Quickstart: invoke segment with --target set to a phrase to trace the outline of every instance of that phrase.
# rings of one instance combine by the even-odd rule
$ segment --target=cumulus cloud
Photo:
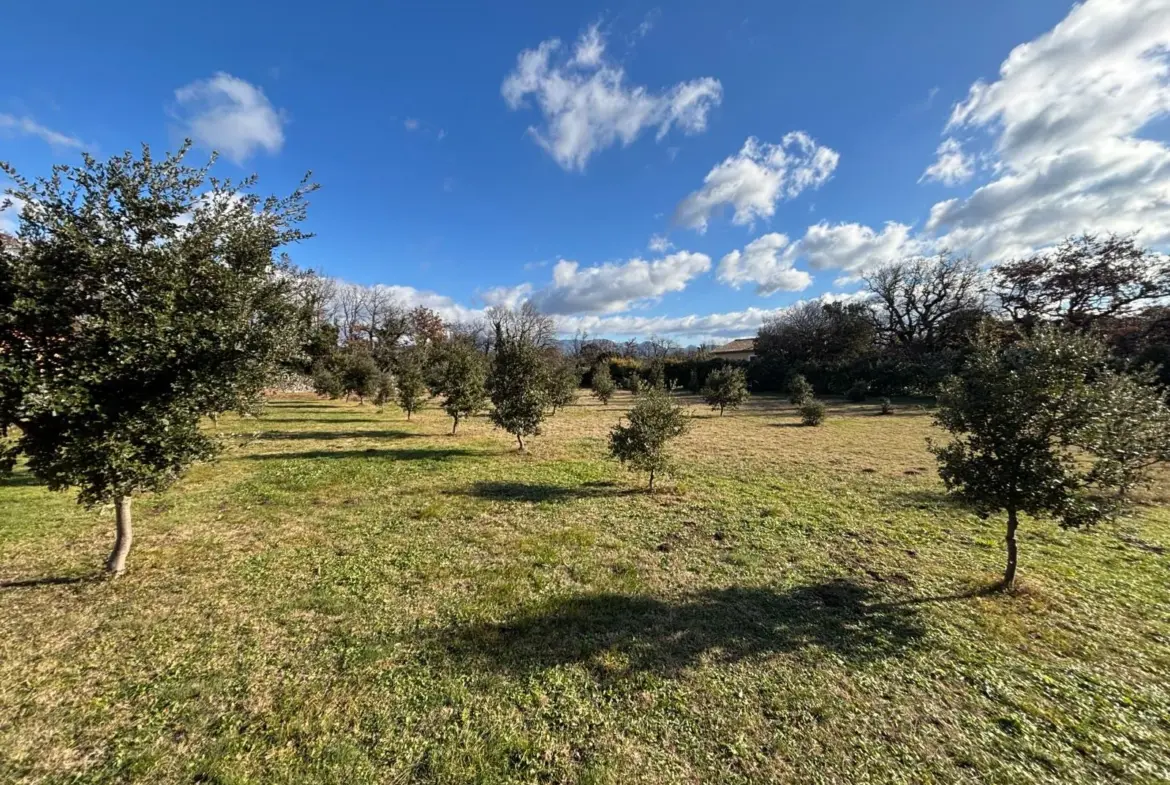
[[[676,126],[688,134],[705,131],[708,114],[722,99],[722,87],[717,79],[706,77],[679,83],[661,92],[627,83],[624,68],[606,59],[604,36],[595,24],[584,32],[570,53],[563,51],[559,39],[546,40],[537,47],[520,53],[514,70],[505,78],[500,91],[509,107],[514,110],[525,107],[530,96],[543,117],[543,125],[529,127],[530,134],[564,169],[583,171],[591,155],[619,142],[624,146],[630,144],[646,129],[655,128],[658,140]]]
[[[1170,146],[1139,135],[1152,121],[1165,117],[1170,107],[1170,3],[1165,0],[1087,0],[1047,33],[1015,48],[1001,65],[997,81],[973,83],[965,100],[955,106],[946,130],[985,132],[998,176],[966,197],[943,201],[933,206],[926,228],[947,245],[989,262],[1027,253],[1080,231],[1141,231],[1142,242],[1156,244],[1170,242]]]
[[[793,263],[796,249],[785,234],[769,233],[758,238],[747,245],[742,251],[734,250],[723,257],[717,271],[718,280],[739,289],[744,283],[756,283],[756,293],[766,296],[782,291],[800,291],[811,285],[812,279],[807,272],[793,268]]]
[[[202,146],[216,150],[234,162],[239,164],[261,149],[271,153],[279,152],[284,142],[284,117],[271,103],[260,88],[225,72],[218,72],[209,79],[195,81],[176,90],[174,116],[181,126],[183,133]]]
[[[909,225],[888,221],[881,231],[856,223],[831,224],[822,222],[809,227],[798,245],[798,253],[814,270],[842,270],[845,274],[842,281],[854,280],[866,271],[904,256],[926,252],[930,243],[914,236]]]
[[[607,264],[582,268],[575,261],[561,260],[554,266],[552,284],[533,293],[530,300],[544,312],[552,314],[611,313],[627,310],[637,304],[658,298],[668,293],[682,291],[693,278],[708,271],[711,265],[710,257],[704,254],[681,251],[657,260],[632,259],[621,264]]]
[[[974,172],[974,163],[972,157],[965,154],[960,143],[952,137],[947,137],[936,150],[937,160],[927,168],[920,178],[918,182],[929,181],[939,182],[949,186],[957,185],[970,179]]]
[[[37,122],[32,117],[0,113],[0,132],[9,134],[34,136],[51,145],[58,147],[82,148],[84,144],[80,139],[51,129]]]
[[[532,284],[524,283],[517,286],[507,287],[495,287],[480,293],[480,298],[487,307],[495,307],[516,308],[529,298],[533,290]]]
[[[785,135],[779,144],[763,143],[753,136],[748,138],[739,152],[716,165],[706,176],[702,187],[689,195],[677,206],[674,217],[675,224],[705,232],[710,218],[726,206],[734,208],[733,223],[743,225],[771,217],[780,199],[792,199],[808,188],[817,188],[828,180],[838,164],[839,153],[818,143],[804,131],[794,131]]]

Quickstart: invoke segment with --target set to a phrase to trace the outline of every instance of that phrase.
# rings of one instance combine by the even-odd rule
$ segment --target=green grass
[[[1021,542],[1021,589],[1010,596],[981,594],[1002,569],[1002,521],[978,519],[944,498],[925,445],[930,414],[907,403],[889,417],[874,416],[878,406],[832,404],[825,427],[801,428],[794,407],[766,398],[719,419],[692,400],[697,424],[676,448],[681,467],[654,493],[604,455],[606,432],[630,403],[626,395],[605,408],[585,399],[554,417],[524,455],[480,417],[448,436],[449,421],[431,407],[408,423],[397,411],[303,398],[277,400],[262,419],[224,419],[219,428],[235,444],[218,463],[197,467],[170,492],[135,502],[137,535],[127,576],[112,582],[95,576],[112,540],[112,511],[86,511],[21,474],[0,482],[0,782],[305,783],[522,782],[1159,782],[1170,778],[1170,481],[1152,487],[1134,517],[1087,532],[1065,532],[1046,522],[1025,521]]]

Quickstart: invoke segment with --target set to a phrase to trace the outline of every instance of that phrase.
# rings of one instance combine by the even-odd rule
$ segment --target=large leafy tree
[[[306,196],[315,187],[304,181],[289,197],[261,199],[252,193],[254,177],[238,183],[208,177],[208,169],[185,166],[186,147],[157,161],[148,148],[99,161],[84,155],[82,166],[55,166],[51,177],[29,181],[5,163],[0,167],[14,183],[9,194],[23,203],[17,242],[0,250],[0,426],[8,436],[3,454],[4,468],[11,470],[19,456],[26,456],[29,470],[55,490],[77,487],[82,505],[114,504],[117,522],[115,546],[106,564],[110,574],[123,572],[132,541],[131,500],[136,493],[166,489],[194,462],[212,457],[219,445],[199,427],[202,416],[255,409],[274,367],[296,348],[297,318],[291,267],[275,250],[307,236],[296,227],[305,218]]]
[[[669,442],[687,432],[688,421],[681,407],[674,403],[669,394],[661,388],[651,387],[639,395],[634,407],[628,412],[626,425],[620,422],[611,430],[609,442],[610,454],[632,469],[649,472],[649,489],[653,490],[655,475],[669,467]]]
[[[961,376],[952,379],[942,388],[936,422],[955,437],[948,444],[932,447],[939,461],[939,472],[948,489],[984,516],[1005,511],[1007,561],[1002,586],[1011,587],[1017,573],[1017,532],[1021,514],[1055,519],[1064,527],[1080,527],[1111,518],[1123,511],[1129,490],[1143,481],[1150,465],[1170,458],[1170,412],[1148,379],[1112,372],[1103,346],[1092,337],[1043,327],[1005,347],[989,334],[982,337]]]
[[[1012,320],[1028,328],[1044,322],[1056,321],[1081,329],[1088,329],[1105,320],[1132,315],[1142,308],[1170,297],[1170,258],[1140,246],[1132,236],[1086,234],[1069,238],[1055,249],[1000,265],[994,270],[995,292],[1001,306]]]

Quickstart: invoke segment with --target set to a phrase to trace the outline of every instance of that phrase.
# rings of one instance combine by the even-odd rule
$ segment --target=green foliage
[[[649,362],[646,373],[646,381],[650,387],[659,388],[665,388],[667,385],[665,370],[665,363],[663,359],[656,357]]]
[[[335,369],[333,363],[327,362],[320,362],[313,367],[312,377],[314,392],[322,396],[326,396],[332,399],[337,399],[345,395],[345,388],[341,376]]]
[[[367,398],[375,397],[382,374],[373,358],[364,348],[348,350],[342,353],[341,372],[341,382],[345,395],[355,395],[361,403]]]
[[[880,401],[880,415],[891,415],[893,412],[893,405],[889,397],[883,397]]]
[[[805,399],[799,406],[799,410],[802,424],[806,426],[820,426],[826,420],[826,408],[824,403],[814,398],[810,397]]]
[[[611,431],[609,440],[610,454],[632,469],[649,472],[649,487],[653,489],[655,474],[669,468],[668,443],[687,431],[688,421],[681,407],[674,403],[669,394],[659,388],[650,388],[639,396],[634,406],[627,415],[628,424],[618,423]]]
[[[399,406],[406,414],[408,421],[414,412],[420,409],[426,398],[427,388],[420,355],[413,347],[400,353],[397,359],[395,378],[397,402]]]
[[[1144,480],[1150,465],[1170,457],[1170,412],[1156,390],[1136,377],[1114,373],[1108,366],[1105,348],[1094,338],[1041,326],[1030,336],[1005,346],[984,335],[961,377],[952,378],[942,390],[935,422],[955,437],[949,444],[932,448],[939,462],[939,474],[950,491],[985,516],[1004,510],[1008,515],[1008,564],[1003,584],[1010,587],[1015,575],[1015,530],[1019,513],[1054,518],[1064,527],[1079,527],[1115,517],[1124,508],[1128,491]]]
[[[453,420],[452,433],[455,433],[461,420],[475,415],[487,405],[487,363],[485,355],[467,341],[452,341],[445,347],[437,392],[443,396],[442,408]]]
[[[128,153],[100,162],[85,154],[81,166],[56,166],[52,177],[30,182],[5,164],[2,169],[15,183],[11,193],[24,203],[17,243],[0,251],[0,429],[18,428],[20,435],[6,452],[5,462],[10,468],[18,453],[27,456],[29,469],[54,489],[77,487],[82,504],[94,505],[169,486],[191,463],[214,456],[218,444],[199,428],[200,417],[255,409],[272,371],[296,345],[296,318],[289,264],[273,252],[281,246],[307,237],[295,227],[305,216],[305,196],[315,188],[304,182],[290,197],[261,199],[250,193],[254,178],[237,183],[206,178],[208,169],[184,166],[186,148],[156,161],[144,145],[140,158]]]
[[[688,381],[686,387],[689,391],[696,394],[700,393],[702,386],[698,368],[691,368],[688,377]]]
[[[845,396],[847,400],[857,403],[864,402],[868,396],[869,390],[869,383],[863,380],[859,380],[854,382],[846,392]]]
[[[549,375],[548,403],[552,408],[554,414],[557,409],[573,403],[577,397],[581,381],[581,376],[574,362],[568,358],[559,358],[551,367]]]
[[[814,397],[814,390],[812,386],[802,374],[794,374],[789,380],[787,387],[790,403],[797,405],[801,404]]]
[[[722,416],[726,407],[737,409],[749,396],[744,371],[740,368],[728,366],[714,371],[708,375],[702,394],[706,403],[713,409],[717,408]]]
[[[601,362],[594,369],[592,375],[591,386],[593,394],[603,404],[607,404],[616,390],[616,385],[610,372],[608,362]]]
[[[524,449],[524,436],[539,435],[541,424],[545,417],[548,398],[547,364],[543,355],[543,347],[530,330],[516,328],[509,330],[506,322],[498,321],[495,325],[496,339],[494,360],[488,379],[488,392],[493,405],[491,419],[498,426],[515,436],[520,449]]]
[[[629,392],[636,396],[642,393],[646,386],[644,379],[636,371],[627,377],[626,382],[626,387]]]
[[[373,400],[380,413],[386,405],[394,399],[396,392],[393,376],[387,372],[380,372],[375,389]]]

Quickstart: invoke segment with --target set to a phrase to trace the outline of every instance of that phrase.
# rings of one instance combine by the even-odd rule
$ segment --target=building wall
[[[741,352],[720,352],[712,353],[713,358],[731,361],[743,361],[750,360],[754,355],[754,351],[743,351]]]

